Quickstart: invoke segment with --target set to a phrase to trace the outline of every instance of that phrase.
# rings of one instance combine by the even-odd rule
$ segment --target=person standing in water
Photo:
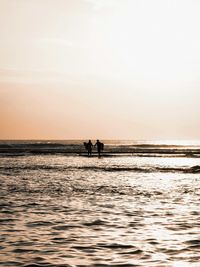
[[[92,149],[93,145],[90,139],[88,142],[89,143],[84,143],[84,145],[88,153],[88,156],[91,156],[92,152]]]
[[[98,155],[100,158],[101,154],[101,150],[102,152],[104,148],[104,144],[102,143],[98,140],[97,140],[95,145],[97,148]]]

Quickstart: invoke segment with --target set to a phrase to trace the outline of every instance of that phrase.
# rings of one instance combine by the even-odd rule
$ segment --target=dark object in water
[[[97,151],[99,156],[101,156],[101,150],[102,152],[104,148],[104,144],[97,139],[95,146],[97,147]]]
[[[196,166],[191,167],[191,169],[195,174],[195,172],[199,173],[200,171],[200,166],[198,165],[194,165]]]
[[[93,145],[90,139],[87,144],[86,142],[83,143],[86,150],[87,150],[88,154],[88,156],[91,156],[92,152],[92,149]]]

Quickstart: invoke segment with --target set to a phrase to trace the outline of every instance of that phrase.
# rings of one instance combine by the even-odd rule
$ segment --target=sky
[[[200,39],[200,0],[42,0],[0,0],[0,139],[140,139],[200,139]]]

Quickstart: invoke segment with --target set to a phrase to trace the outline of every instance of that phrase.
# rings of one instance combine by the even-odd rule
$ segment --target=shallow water
[[[200,158],[137,157],[131,156],[123,157],[89,158],[76,156],[54,155],[30,155],[17,157],[1,156],[0,171],[1,194],[0,207],[0,266],[125,266],[171,266],[175,267],[200,266],[200,190],[199,174]]]

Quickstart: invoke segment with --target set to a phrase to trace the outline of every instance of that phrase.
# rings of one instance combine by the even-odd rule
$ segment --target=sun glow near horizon
[[[130,139],[164,139],[177,138],[198,139],[200,134],[199,109],[200,87],[199,69],[200,65],[200,36],[198,28],[200,21],[199,13],[200,9],[200,4],[198,0],[142,1],[121,0],[111,1],[96,0],[58,1],[27,1],[21,0],[17,2],[1,0],[0,53],[1,57],[0,70],[1,130],[0,139],[52,139],[87,138],[93,136],[100,136],[105,139],[115,138]]]

